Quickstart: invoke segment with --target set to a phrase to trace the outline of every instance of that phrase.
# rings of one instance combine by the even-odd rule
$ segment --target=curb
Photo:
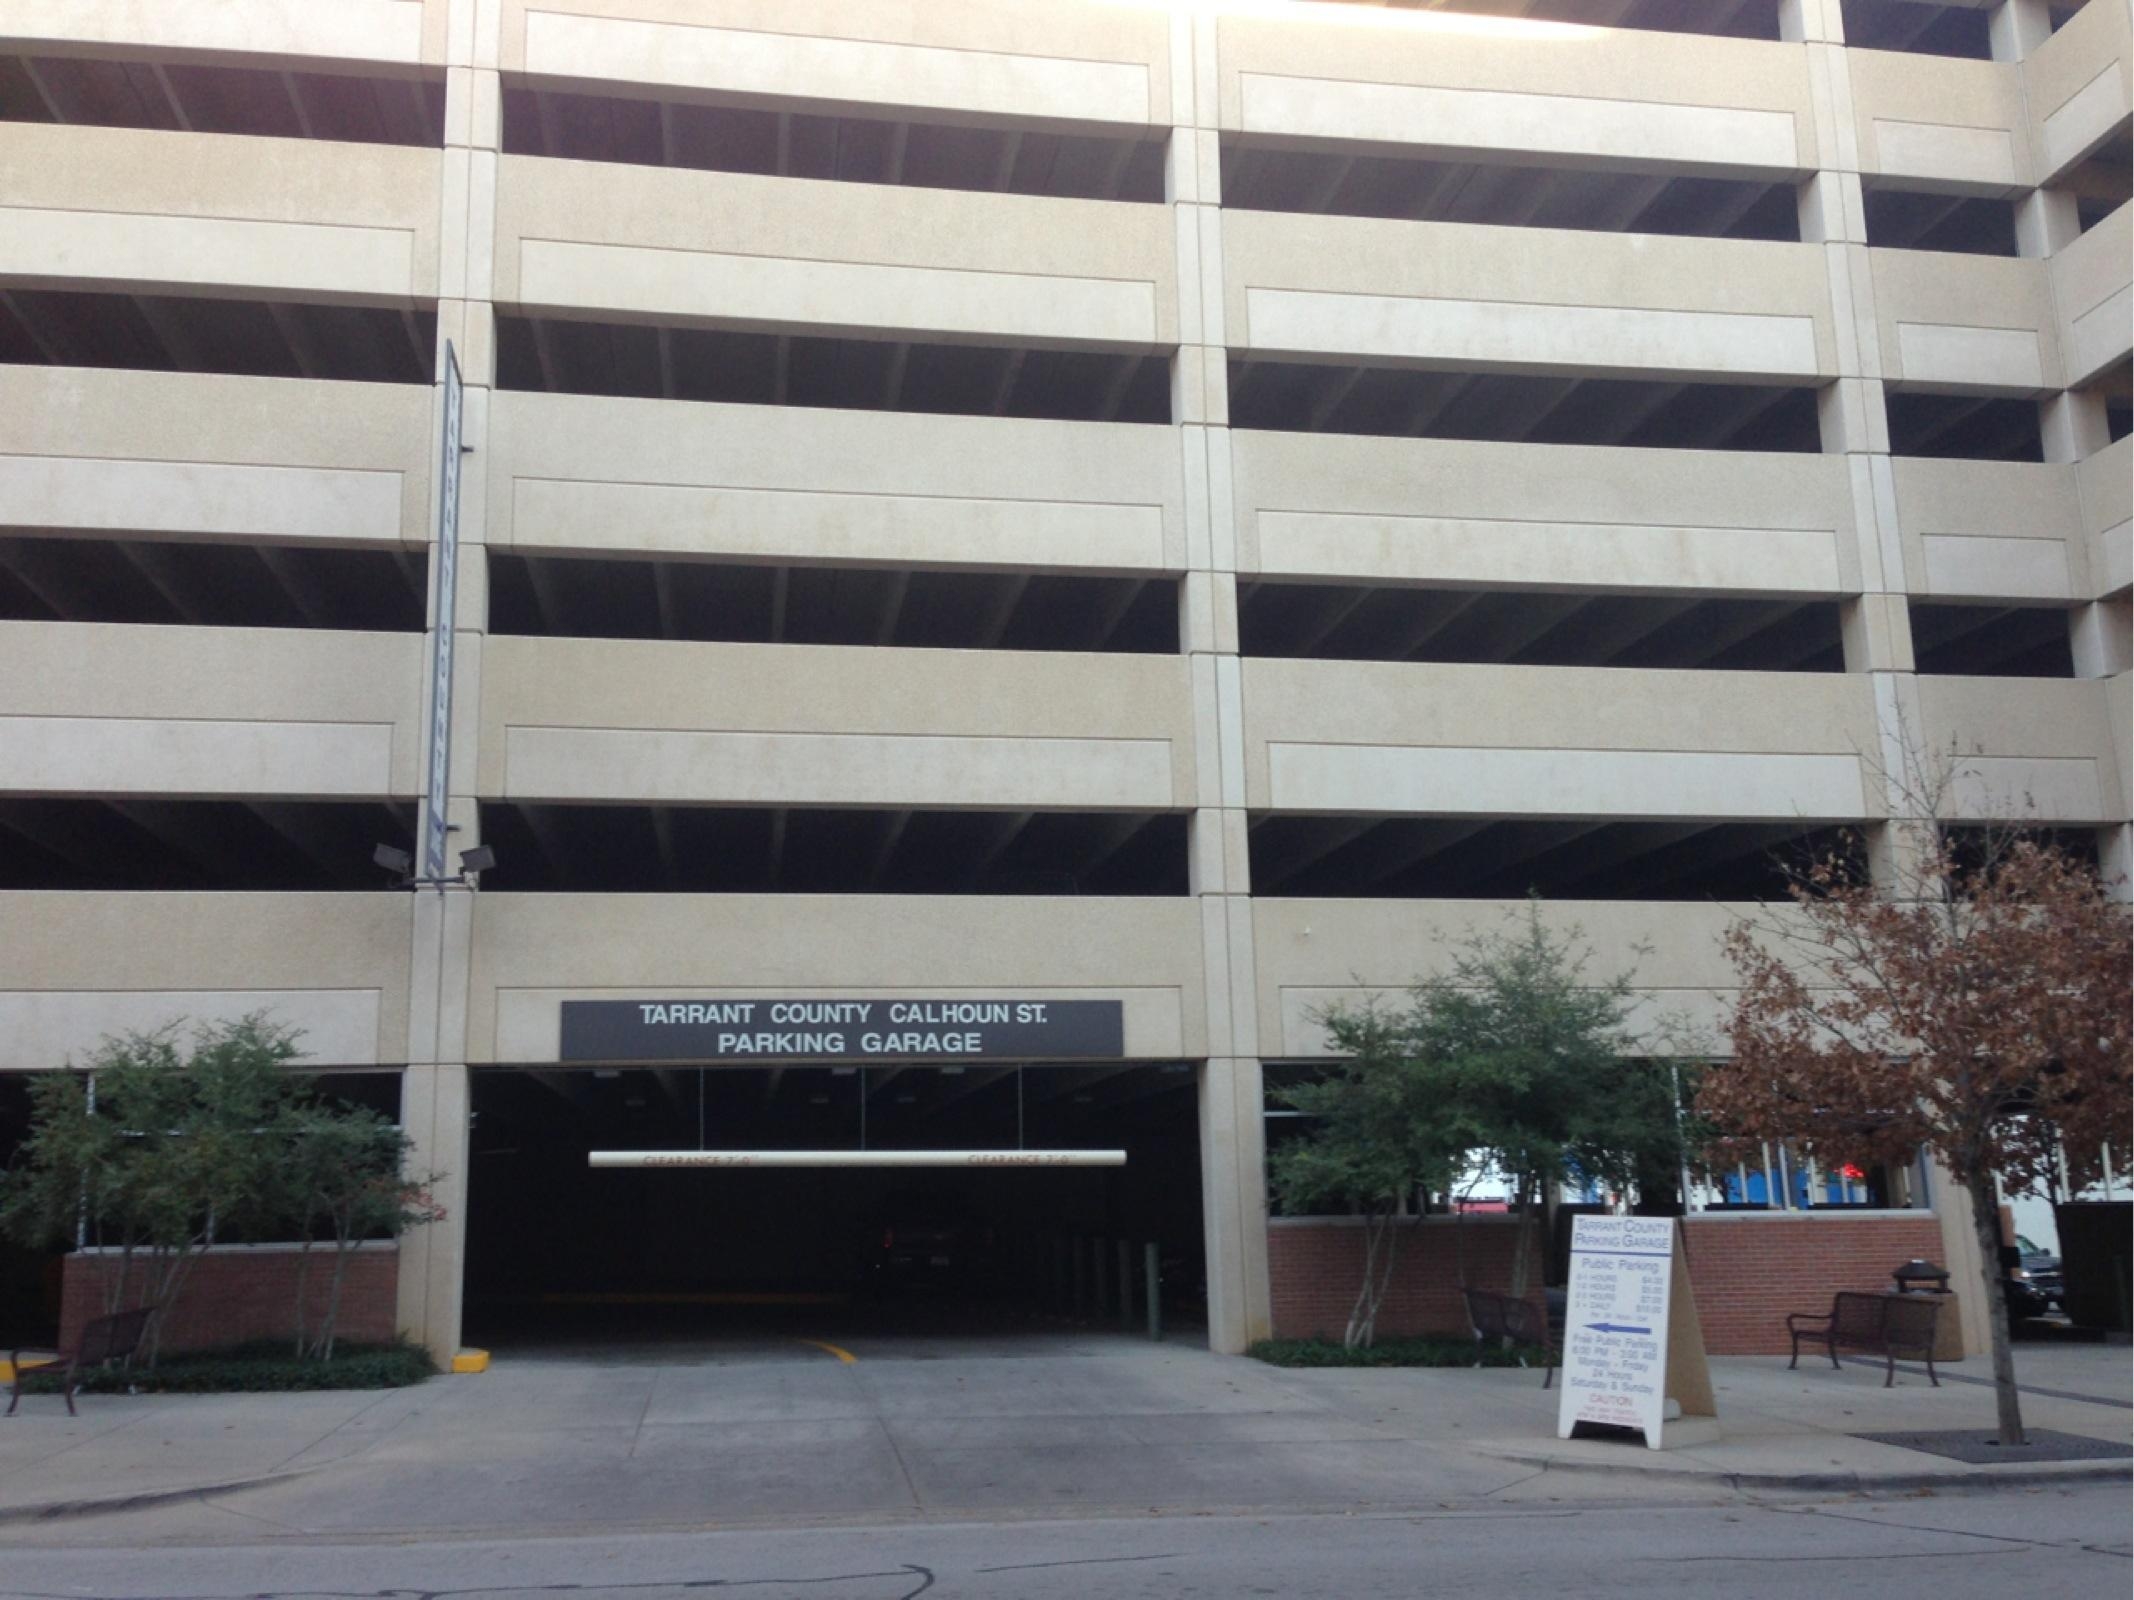
[[[1601,1474],[1619,1480],[1626,1471],[1644,1479],[1716,1485],[1739,1490],[1782,1490],[1865,1493],[1925,1489],[1992,1489],[2031,1485],[2129,1481],[2134,1475],[2134,1461],[2035,1463],[2017,1467],[1998,1467],[1972,1472],[1925,1471],[1905,1473],[1878,1473],[1847,1470],[1789,1473],[1759,1473],[1685,1467],[1650,1467],[1563,1460],[1546,1454],[1477,1450],[1492,1458],[1566,1474]]]

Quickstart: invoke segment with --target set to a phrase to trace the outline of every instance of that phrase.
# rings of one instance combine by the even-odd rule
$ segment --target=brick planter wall
[[[1508,1290],[1516,1237],[1516,1224],[1503,1216],[1482,1216],[1459,1222],[1433,1217],[1404,1227],[1396,1270],[1378,1318],[1379,1338],[1425,1335],[1470,1336],[1461,1298],[1458,1251],[1464,1254],[1469,1286],[1500,1292]],[[1283,1338],[1341,1337],[1362,1277],[1363,1228],[1345,1220],[1301,1220],[1273,1222],[1269,1230],[1269,1271],[1274,1335]],[[1538,1292],[1545,1261],[1543,1242],[1535,1238],[1529,1280]]]
[[[214,1247],[195,1263],[161,1331],[163,1352],[211,1348],[267,1338],[294,1338],[295,1294],[301,1256],[294,1245]],[[359,1247],[346,1267],[336,1337],[357,1342],[381,1342],[393,1338],[397,1311],[398,1246],[378,1243]],[[91,1251],[64,1257],[60,1341],[70,1346],[86,1321],[105,1312],[104,1289],[117,1268],[117,1255]],[[331,1251],[314,1248],[306,1289],[307,1325],[315,1328],[326,1304],[331,1274]]]
[[[1836,1290],[1888,1290],[1892,1269],[1915,1256],[1939,1261],[1942,1251],[1940,1221],[1930,1212],[1866,1216],[1747,1214],[1685,1219],[1685,1246],[1709,1353],[1717,1355],[1785,1353],[1784,1314],[1827,1307]],[[1432,1218],[1409,1228],[1379,1322],[1380,1338],[1420,1335],[1468,1336],[1454,1251],[1456,1227],[1472,1287],[1507,1290],[1516,1229],[1509,1219],[1485,1216],[1458,1223]],[[1278,1337],[1340,1337],[1362,1275],[1362,1229],[1351,1222],[1330,1219],[1275,1222],[1268,1231],[1273,1333]],[[1537,1239],[1533,1277],[1538,1282],[1542,1256]]]
[[[1828,1309],[1832,1294],[1840,1290],[1879,1291],[1892,1289],[1891,1271],[1912,1257],[1943,1261],[1940,1219],[1927,1211],[1866,1216],[1747,1213],[1685,1219],[1684,1238],[1708,1350],[1714,1354],[1784,1354],[1789,1348],[1783,1323],[1786,1312]]]

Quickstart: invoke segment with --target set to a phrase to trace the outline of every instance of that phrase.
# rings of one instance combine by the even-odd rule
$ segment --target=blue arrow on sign
[[[1650,1335],[1652,1331],[1651,1327],[1615,1324],[1608,1322],[1597,1322],[1584,1325],[1591,1330],[1609,1333],[1624,1333]]]

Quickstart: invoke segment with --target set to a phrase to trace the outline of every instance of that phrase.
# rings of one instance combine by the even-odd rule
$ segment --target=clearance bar
[[[806,1150],[738,1151],[675,1150],[653,1151],[592,1151],[587,1161],[591,1168],[1028,1168],[1117,1167],[1127,1163],[1124,1149],[1004,1150]]]

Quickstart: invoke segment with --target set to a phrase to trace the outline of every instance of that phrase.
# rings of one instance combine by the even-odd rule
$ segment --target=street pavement
[[[1728,1600],[1791,1600],[1803,1594],[1873,1595],[1893,1600],[2124,1599],[2129,1587],[2126,1492],[2119,1484],[1823,1501],[1738,1500],[1718,1505],[1534,1504],[1350,1515],[988,1521],[658,1534],[603,1533],[514,1540],[288,1544],[231,1515],[218,1545],[147,1549],[118,1534],[86,1548],[0,1548],[0,1599],[326,1600],[354,1595],[430,1600],[516,1600],[567,1593],[633,1600],[688,1600],[714,1592],[759,1600],[1051,1600],[1279,1596],[1302,1600],[1500,1600],[1507,1595],[1577,1594],[1583,1600],[1649,1600],[1655,1596],[1724,1594]]]
[[[1679,1451],[1554,1437],[1556,1395],[1522,1369],[1290,1371],[1115,1334],[1039,1331],[1010,1336],[866,1338],[663,1347],[659,1359],[601,1361],[576,1351],[503,1357],[488,1372],[378,1393],[216,1397],[86,1396],[73,1420],[54,1397],[32,1397],[0,1427],[0,1542],[81,1541],[120,1521],[132,1537],[182,1541],[226,1537],[232,1516],[275,1538],[468,1537],[840,1523],[1314,1512],[1365,1513],[1461,1505],[1969,1486],[2126,1479],[2127,1462],[1974,1467],[1852,1435],[1991,1426],[1992,1390],[1976,1380],[1930,1388],[1921,1374],[1884,1390],[1879,1369],[1732,1357],[1713,1362],[1722,1438]],[[2125,1444],[2134,1414],[2124,1347],[2030,1346],[2020,1356],[2029,1424]],[[1951,1369],[1975,1380],[1981,1360]]]

